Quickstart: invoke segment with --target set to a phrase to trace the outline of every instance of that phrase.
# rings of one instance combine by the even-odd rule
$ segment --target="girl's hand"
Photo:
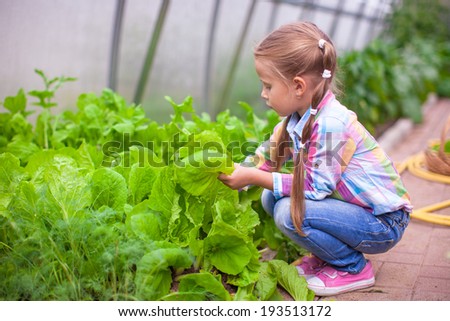
[[[223,173],[221,173],[218,177],[219,180],[227,186],[231,188],[232,189],[240,189],[246,186],[251,185],[252,168],[244,167],[238,164],[234,164],[235,169],[231,175],[227,175]]]
[[[273,189],[273,182],[271,173],[265,172],[256,168],[248,167],[244,167],[238,164],[234,164],[235,168],[234,172],[230,176],[223,173],[218,176],[218,179],[224,184],[230,188],[236,190],[241,189],[249,185],[255,185],[270,189]]]

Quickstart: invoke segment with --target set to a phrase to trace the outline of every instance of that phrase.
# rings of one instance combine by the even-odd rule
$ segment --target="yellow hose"
[[[424,156],[422,152],[409,158],[405,161],[396,165],[398,172],[401,173],[407,170],[416,176],[428,180],[445,184],[450,184],[450,176],[443,175],[431,172],[426,169],[424,165]],[[443,225],[450,226],[450,216],[437,214],[433,212],[450,206],[450,199],[445,201],[434,204],[414,210],[410,217],[428,222]]]
[[[422,152],[418,154],[413,156],[407,161],[407,167],[410,172],[414,175],[428,180],[446,184],[450,184],[450,176],[443,175],[431,172],[426,169],[424,165],[424,156]]]

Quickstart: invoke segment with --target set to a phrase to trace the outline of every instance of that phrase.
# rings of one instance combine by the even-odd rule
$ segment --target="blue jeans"
[[[276,200],[271,190],[264,190],[262,196],[262,204],[265,211],[273,217],[276,225],[280,230],[284,234],[297,244],[339,270],[351,273],[358,273],[364,268],[366,261],[363,253],[373,254],[386,252],[399,242],[410,220],[409,214],[402,210],[380,215],[374,215],[362,207],[346,202],[330,198],[319,201],[305,200],[305,217],[301,228],[306,236],[302,236],[297,233],[292,221],[290,213],[290,197],[286,197]]]

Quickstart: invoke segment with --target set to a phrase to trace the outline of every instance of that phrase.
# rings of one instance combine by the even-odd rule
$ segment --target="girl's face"
[[[305,110],[309,107],[309,103],[305,103],[305,98],[303,92],[299,92],[299,84],[294,80],[300,77],[296,77],[290,82],[288,82],[275,73],[271,67],[263,60],[259,59],[255,59],[255,65],[256,71],[262,83],[262,88],[261,97],[265,100],[267,105],[275,111],[279,116],[284,117],[296,112],[303,114]]]

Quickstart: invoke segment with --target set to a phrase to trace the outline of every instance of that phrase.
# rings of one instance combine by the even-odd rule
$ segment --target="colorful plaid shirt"
[[[304,162],[305,174],[305,198],[312,200],[321,200],[327,197],[335,198],[364,207],[376,215],[403,209],[408,212],[413,211],[409,196],[393,163],[376,141],[358,121],[355,113],[349,110],[338,102],[333,93],[329,91],[318,106],[318,112],[315,119],[310,140],[305,145],[306,150]],[[275,198],[279,198],[290,195],[293,174],[274,172],[273,163],[270,159],[270,147],[273,146],[274,138],[282,128],[281,123],[275,127],[270,140],[262,144],[256,151],[255,155],[247,158],[245,166],[254,166],[262,170],[273,172],[273,186]],[[310,108],[301,116],[296,113],[292,115],[287,127],[291,140],[290,158],[297,153],[301,144],[301,137],[303,128],[310,115]]]

